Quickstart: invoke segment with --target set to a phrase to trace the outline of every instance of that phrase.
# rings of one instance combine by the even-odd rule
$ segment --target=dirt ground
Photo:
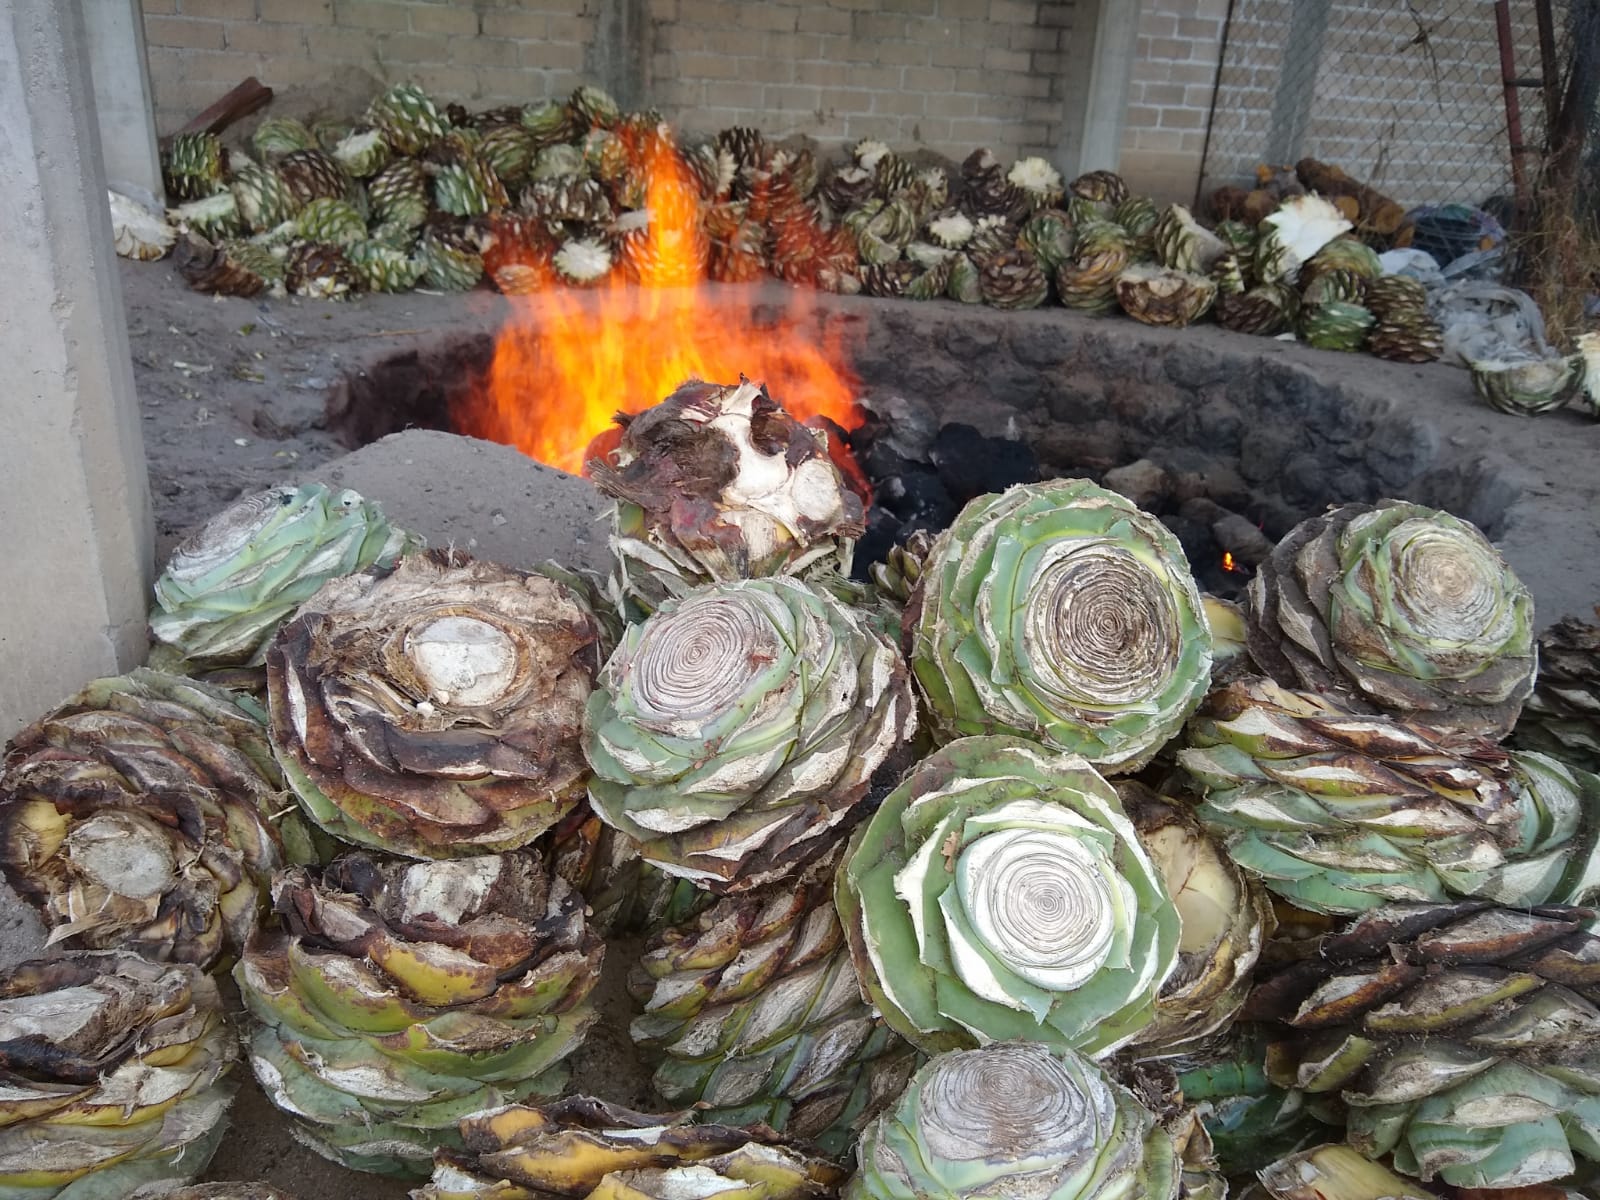
[[[159,562],[183,534],[237,496],[288,477],[303,477],[346,451],[322,425],[325,402],[351,364],[425,338],[447,317],[456,322],[466,308],[491,329],[501,310],[498,298],[483,292],[462,296],[376,296],[345,304],[295,299],[213,299],[191,292],[168,264],[119,262],[157,524]],[[1474,404],[1462,373],[1459,412],[1445,412],[1443,436],[1489,447],[1516,463],[1549,509],[1535,544],[1521,548],[1519,571],[1573,573],[1574,546],[1595,545],[1600,518],[1600,482],[1594,469],[1600,426],[1564,416],[1535,421],[1504,417]],[[406,1184],[338,1170],[295,1144],[285,1123],[241,1068],[242,1088],[233,1116],[233,1128],[207,1179],[265,1179],[308,1200],[377,1200],[406,1196]],[[580,1084],[627,1104],[647,1105],[646,1081],[625,1032],[631,1006],[620,981],[638,946],[615,945],[600,993],[606,1016],[574,1062]],[[1343,355],[1327,369],[1377,390],[1397,381],[1394,366],[1359,355]],[[32,940],[38,931],[31,914],[0,914],[0,940]],[[1581,596],[1598,576],[1592,560],[1562,598]],[[1207,329],[1193,336],[1229,336]]]

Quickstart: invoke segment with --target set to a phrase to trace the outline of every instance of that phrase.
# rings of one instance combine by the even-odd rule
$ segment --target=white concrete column
[[[153,102],[148,70],[140,0],[81,0],[83,23],[87,38],[88,61],[107,182],[110,186],[148,204],[160,206],[164,203],[157,135],[153,117]]]
[[[1065,50],[1067,56],[1062,135],[1055,162],[1069,179],[1090,170],[1117,169],[1129,86],[1136,52],[1140,9],[1140,0],[1084,0],[1073,9],[1073,24]]]
[[[153,549],[153,521],[139,424],[78,0],[9,0],[0,11],[0,163],[0,365],[0,654],[0,740],[98,675],[118,673],[143,659],[145,618]]]

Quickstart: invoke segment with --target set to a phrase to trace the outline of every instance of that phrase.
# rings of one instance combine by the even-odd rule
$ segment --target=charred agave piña
[[[619,433],[598,438],[587,454],[586,471],[600,491],[616,500],[611,545],[617,560],[613,599],[633,601],[647,611],[704,583],[828,571],[848,575],[855,540],[864,530],[864,506],[830,458],[823,435],[795,422],[762,388],[742,379],[736,386],[689,382],[645,412],[625,420]]]
[[[128,949],[155,960],[181,961],[208,968],[239,952],[256,926],[271,873],[292,861],[311,861],[313,840],[297,812],[284,812],[284,782],[270,752],[261,711],[253,701],[193,680],[140,667],[127,675],[98,680],[13,738],[0,777],[0,865],[16,891],[39,907],[55,942],[90,949]]]
[[[351,576],[332,581],[307,602],[274,642],[267,657],[272,740],[287,779],[309,816],[335,837],[376,849],[418,857],[450,857],[513,849],[527,844],[581,803],[586,772],[577,733],[601,658],[601,629],[581,593],[546,575],[511,570],[449,551],[409,556],[387,577]]]
[[[1311,1093],[1336,1093],[1346,1102],[1348,1143],[1374,1159],[1390,1155],[1397,1170],[1465,1189],[1521,1187],[1570,1177],[1578,1156],[1593,1157],[1600,1148],[1600,1069],[1594,1048],[1600,1044],[1600,942],[1592,910],[1554,907],[1510,910],[1478,902],[1454,905],[1398,905],[1372,910],[1346,929],[1323,938],[1308,958],[1260,979],[1245,1016],[1279,1023],[1265,1062],[1274,1082]]]
[[[143,1185],[186,1184],[204,1171],[222,1136],[233,1088],[227,1075],[239,1051],[225,1020],[215,980],[188,964],[154,964],[129,953],[107,952],[79,954],[10,966],[0,984],[0,1072],[6,1084],[0,1103],[0,1195],[77,1200],[124,1197]]]

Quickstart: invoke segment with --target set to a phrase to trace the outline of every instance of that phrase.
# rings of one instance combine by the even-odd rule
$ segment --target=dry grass
[[[1600,327],[1594,318],[1585,318],[1586,297],[1600,290],[1600,222],[1581,216],[1573,195],[1553,195],[1546,191],[1540,194],[1537,212],[1515,239],[1519,284],[1530,294],[1545,317],[1548,340],[1560,350],[1571,352],[1576,336]]]

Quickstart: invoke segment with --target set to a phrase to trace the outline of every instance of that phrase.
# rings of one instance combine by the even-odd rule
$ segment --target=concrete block
[[[145,32],[150,44],[175,47],[222,50],[224,46],[224,30],[221,22],[178,16],[153,16],[145,18]]]
[[[0,37],[0,109],[10,114],[0,158],[0,276],[24,303],[12,303],[0,328],[0,490],[0,592],[7,598],[6,618],[0,625],[0,740],[97,676],[116,673],[142,661],[153,549],[153,520],[121,298],[118,288],[81,15],[77,0],[13,0]]]
[[[410,9],[410,24],[413,32],[446,35],[472,35],[480,32],[480,15],[472,9],[446,4],[413,4]]]

